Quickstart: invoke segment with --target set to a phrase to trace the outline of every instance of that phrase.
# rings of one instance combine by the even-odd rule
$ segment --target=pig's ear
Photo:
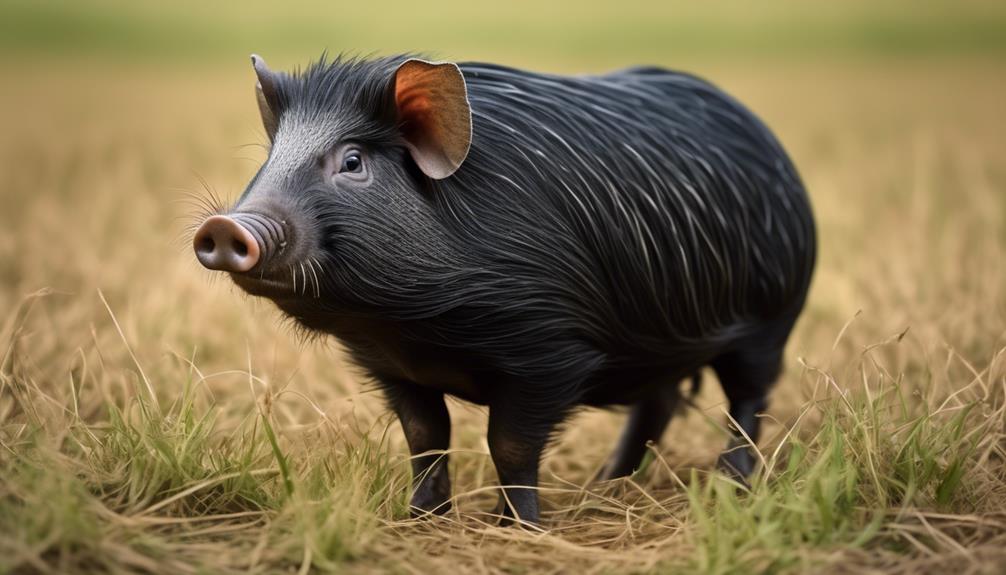
[[[413,160],[426,175],[434,179],[443,179],[454,173],[461,165],[468,153],[472,136],[472,122],[465,81],[459,67],[452,63],[434,63],[410,58],[398,67],[394,80],[394,95],[402,131]]]
[[[257,101],[263,124],[271,142],[274,138],[278,127],[278,102],[276,88],[276,76],[267,66],[265,62],[260,56],[253,54],[251,59],[257,77],[256,90]]]

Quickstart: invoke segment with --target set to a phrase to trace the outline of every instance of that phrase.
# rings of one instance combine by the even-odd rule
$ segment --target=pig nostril
[[[198,252],[206,254],[211,254],[215,249],[215,242],[212,237],[207,237],[202,238],[198,241],[197,250]]]
[[[240,257],[244,257],[248,255],[248,246],[243,242],[235,238],[232,242],[232,248],[234,252]]]
[[[200,262],[205,268],[235,273],[244,273],[258,265],[262,250],[258,240],[248,228],[228,216],[216,215],[210,217],[201,225],[194,238],[193,247]]]

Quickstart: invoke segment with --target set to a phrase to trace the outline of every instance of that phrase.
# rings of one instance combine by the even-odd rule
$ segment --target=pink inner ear
[[[434,179],[441,179],[450,175],[461,165],[467,155],[471,139],[471,119],[463,76],[457,66],[450,64],[437,64],[416,60],[408,60],[396,70],[395,85],[395,98],[401,124],[402,134],[413,158],[422,171]]]
[[[430,131],[438,129],[433,118],[433,103],[427,91],[414,87],[400,90],[396,95],[400,115],[405,121],[403,127],[406,137],[411,140],[417,138],[422,141],[428,140]]]

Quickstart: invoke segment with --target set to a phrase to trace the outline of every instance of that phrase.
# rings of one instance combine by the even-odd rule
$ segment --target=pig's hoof
[[[410,515],[414,518],[430,517],[432,515],[443,515],[450,511],[452,505],[449,499],[445,497],[435,497],[427,496],[417,493],[412,499],[410,503]]]
[[[537,521],[517,520],[513,517],[509,515],[502,515],[496,524],[501,527],[512,527],[531,531],[540,532],[544,530]]]
[[[720,454],[717,464],[717,467],[727,475],[741,483],[745,486],[749,486],[748,481],[748,477],[753,473],[755,464],[754,458],[747,446],[733,448]]]
[[[514,512],[504,501],[502,497],[493,513],[498,517],[497,525],[501,527],[513,527],[533,531],[544,531],[540,524],[536,512],[533,519],[525,519],[523,515],[521,519],[515,518]]]

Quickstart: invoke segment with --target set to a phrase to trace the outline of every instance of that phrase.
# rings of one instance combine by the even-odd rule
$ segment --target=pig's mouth
[[[265,297],[276,300],[299,298],[321,298],[320,266],[315,265],[314,260],[309,260],[305,262],[289,264],[286,273],[258,274],[254,270],[248,273],[230,273],[232,280],[242,289],[251,295]]]
[[[272,299],[282,299],[294,297],[300,293],[299,290],[294,290],[292,282],[287,279],[283,278],[243,273],[230,273],[231,279],[243,290],[253,296],[266,297]]]

